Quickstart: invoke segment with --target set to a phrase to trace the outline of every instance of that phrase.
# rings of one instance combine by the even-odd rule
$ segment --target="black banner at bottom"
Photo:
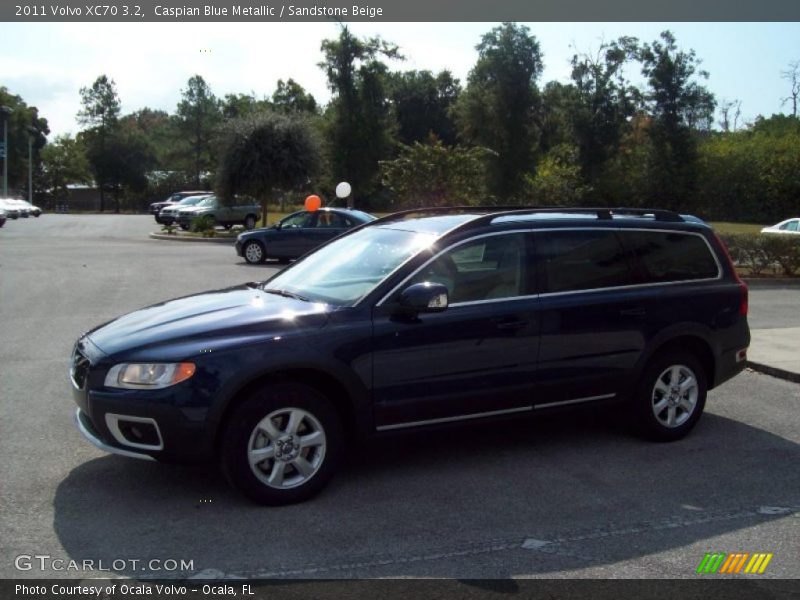
[[[0,580],[0,595],[2,599],[86,600],[92,598],[100,600],[233,599],[254,600],[281,599],[347,600],[365,598],[380,600],[508,599],[521,598],[536,600],[568,600],[582,598],[597,600],[619,600],[626,597],[641,600],[710,600],[714,599],[747,600],[762,598],[800,599],[800,580],[740,579],[655,580],[544,580],[540,579],[472,580],[415,579],[327,580],[234,580],[220,581],[187,580],[141,581],[122,579],[46,580]]]

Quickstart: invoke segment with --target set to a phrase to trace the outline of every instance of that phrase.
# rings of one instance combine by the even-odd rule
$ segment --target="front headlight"
[[[110,369],[103,384],[107,387],[133,389],[160,389],[174,385],[190,378],[196,372],[194,363],[183,362],[185,363],[125,363],[116,365]]]

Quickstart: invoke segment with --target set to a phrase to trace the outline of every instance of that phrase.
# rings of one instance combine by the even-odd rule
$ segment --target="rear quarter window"
[[[595,289],[628,285],[637,283],[629,259],[613,230],[570,230],[566,231],[540,232],[535,239],[537,262],[540,267],[542,292],[552,293]]]
[[[719,267],[705,239],[700,235],[678,232],[644,231],[621,231],[619,235],[624,245],[638,260],[645,283],[656,282],[665,282],[715,278],[719,275]]]

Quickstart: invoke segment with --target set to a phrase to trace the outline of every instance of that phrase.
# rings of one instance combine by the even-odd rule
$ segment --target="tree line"
[[[694,51],[682,49],[668,30],[649,43],[629,36],[601,43],[592,53],[574,52],[568,82],[541,82],[544,58],[538,41],[526,26],[506,23],[485,32],[477,45],[478,58],[463,84],[449,72],[402,71],[402,49],[382,38],[358,38],[343,26],[336,38],[321,41],[322,68],[332,97],[323,107],[295,80],[280,81],[270,98],[241,93],[217,97],[199,74],[189,79],[173,113],[145,108],[122,116],[114,80],[103,74],[81,91],[80,134],[37,143],[37,192],[57,198],[71,182],[93,180],[101,187],[103,209],[140,209],[153,197],[183,187],[216,189],[227,199],[240,192],[273,201],[280,197],[296,201],[312,191],[331,199],[337,181],[350,181],[357,207],[376,211],[427,205],[482,204],[651,206],[693,212],[707,218],[768,222],[796,213],[800,191],[800,122],[797,117],[798,62],[781,74],[792,90],[784,100],[792,107],[792,114],[757,118],[753,123],[740,124],[740,101],[718,101],[705,85],[708,77]],[[31,108],[27,119],[36,119],[45,135],[47,123]]]

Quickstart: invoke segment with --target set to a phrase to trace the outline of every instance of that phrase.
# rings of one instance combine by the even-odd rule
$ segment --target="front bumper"
[[[214,428],[207,419],[209,408],[180,406],[192,393],[191,388],[175,391],[166,390],[149,392],[129,391],[115,392],[76,388],[73,382],[73,396],[78,408],[75,418],[79,430],[93,445],[107,452],[125,456],[170,462],[193,463],[206,461],[214,457]],[[150,424],[157,431],[158,443],[150,444],[141,444],[131,439],[126,440],[118,425],[119,421]]]
[[[196,218],[196,215],[179,215],[174,219],[174,222],[182,226],[190,226],[192,220]]]
[[[93,425],[84,412],[79,408],[77,408],[74,417],[76,425],[81,434],[91,443],[98,448],[106,452],[131,458],[135,458],[153,461],[155,459],[150,455],[121,448],[107,444],[96,431]]]

